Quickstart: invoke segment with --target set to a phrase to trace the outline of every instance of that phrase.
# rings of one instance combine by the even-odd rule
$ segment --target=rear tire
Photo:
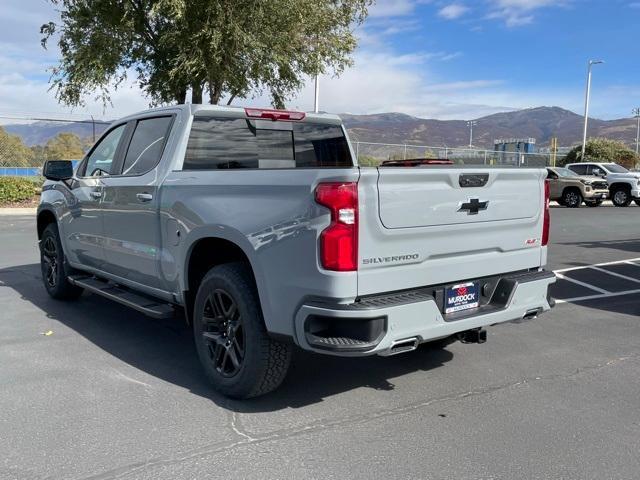
[[[629,191],[623,188],[620,188],[613,191],[611,195],[611,199],[613,203],[617,207],[628,207],[630,204],[632,199]]]
[[[264,322],[255,285],[248,267],[242,263],[230,263],[214,267],[207,273],[201,283],[196,296],[193,317],[194,338],[199,358],[206,374],[215,389],[224,395],[232,398],[243,399],[263,395],[276,389],[282,382],[286,376],[291,359],[291,345],[276,341],[269,337]]]
[[[562,199],[565,206],[569,208],[578,208],[582,204],[583,198],[579,190],[571,188],[564,191]]]
[[[586,201],[585,199],[585,204],[589,207],[599,207],[603,202],[603,200]]]
[[[65,300],[73,300],[78,298],[82,294],[83,289],[69,283],[67,276],[68,268],[66,260],[59,236],[57,225],[51,222],[44,230],[39,243],[40,248],[41,268],[43,282],[48,294],[54,299]]]

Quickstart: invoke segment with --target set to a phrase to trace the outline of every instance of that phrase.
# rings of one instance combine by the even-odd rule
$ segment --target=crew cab
[[[359,168],[341,120],[335,115],[264,109],[187,105],[150,110],[114,122],[73,172],[70,162],[49,160],[44,167],[45,182],[36,219],[44,286],[53,298],[76,299],[85,291],[110,298],[153,317],[168,317],[182,311],[193,329],[196,348],[205,373],[217,390],[236,399],[257,396],[275,389],[287,374],[293,345],[318,353],[343,356],[390,355],[414,350],[420,343],[449,338],[480,343],[486,339],[485,326],[532,318],[552,307],[547,289],[556,277],[545,268],[549,235],[549,193],[545,169],[448,165],[398,166]]]
[[[565,166],[579,175],[591,175],[600,177],[606,179],[609,187],[609,195],[613,204],[618,207],[628,207],[633,200],[640,207],[640,173],[630,171],[624,167],[615,163],[599,162],[582,162],[568,164]]]

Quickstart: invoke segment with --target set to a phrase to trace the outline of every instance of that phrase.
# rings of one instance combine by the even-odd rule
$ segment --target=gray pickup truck
[[[535,317],[552,306],[547,289],[556,277],[545,269],[549,231],[548,188],[545,169],[446,165],[358,167],[344,127],[338,116],[266,109],[189,105],[145,111],[113,123],[74,171],[69,161],[48,161],[43,169],[46,180],[36,218],[44,285],[52,298],[73,300],[86,291],[107,297],[153,317],[170,317],[181,311],[193,328],[196,348],[206,374],[218,391],[234,398],[257,396],[275,389],[287,374],[293,345],[313,352],[343,356],[388,355],[414,350],[423,342],[452,339],[480,343],[486,339],[485,326]]]

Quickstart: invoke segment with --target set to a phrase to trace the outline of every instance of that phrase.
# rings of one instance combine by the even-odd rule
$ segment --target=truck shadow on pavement
[[[155,320],[99,296],[85,293],[79,300],[71,302],[55,301],[48,296],[41,282],[39,263],[0,269],[0,286],[12,289],[51,319],[57,321],[91,341],[94,345],[140,371],[189,390],[194,394],[210,399],[221,407],[244,413],[276,411],[285,408],[298,408],[320,402],[325,398],[354,389],[364,387],[379,390],[395,390],[393,379],[417,371],[427,371],[442,365],[454,357],[447,349],[434,349],[424,345],[414,352],[391,357],[342,358],[313,354],[296,349],[289,374],[280,389],[266,396],[246,401],[232,401],[218,394],[211,388],[202,372],[195,350],[191,331],[182,318]],[[13,318],[12,321],[29,322],[29,318]]]

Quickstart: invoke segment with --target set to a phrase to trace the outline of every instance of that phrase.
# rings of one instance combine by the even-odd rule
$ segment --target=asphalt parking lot
[[[229,401],[212,392],[201,374],[188,329],[175,320],[155,321],[101,298],[86,294],[76,303],[62,303],[49,299],[41,285],[33,218],[19,215],[0,218],[0,479],[101,479],[308,478],[605,479],[636,479],[640,466],[640,208],[552,208],[552,238],[548,266],[562,275],[552,291],[559,303],[553,311],[533,321],[490,328],[486,345],[453,344],[441,350],[423,347],[412,353],[388,358],[340,359],[296,352],[294,365],[283,387],[269,396],[245,402]]]

